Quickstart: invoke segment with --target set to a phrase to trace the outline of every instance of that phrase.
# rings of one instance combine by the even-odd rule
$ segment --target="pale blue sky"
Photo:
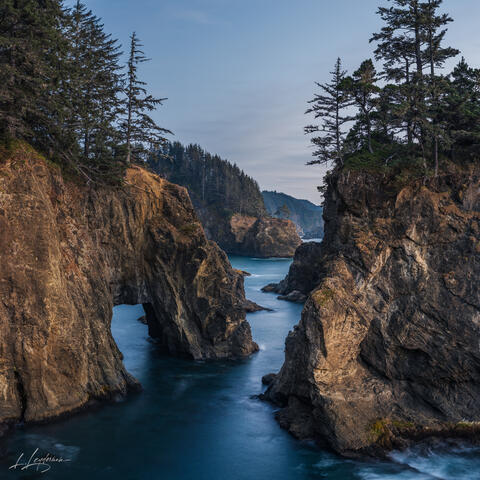
[[[154,115],[159,123],[175,133],[175,138],[185,143],[198,143],[208,150],[234,162],[259,181],[261,188],[274,189],[319,203],[316,185],[321,184],[322,168],[305,166],[311,155],[308,139],[303,133],[303,126],[311,121],[304,113],[307,101],[312,97],[315,81],[326,82],[337,56],[341,56],[347,69],[352,70],[363,60],[372,56],[373,46],[368,43],[371,34],[382,26],[375,12],[378,6],[388,4],[385,0],[101,0],[85,0],[86,5],[103,19],[107,30],[120,40],[126,50],[129,35],[134,29],[144,42],[144,50],[153,61],[142,66],[142,73],[153,94],[169,99]],[[480,0],[444,0],[444,7],[456,20],[449,28],[448,43],[461,50],[471,65],[480,66]]]

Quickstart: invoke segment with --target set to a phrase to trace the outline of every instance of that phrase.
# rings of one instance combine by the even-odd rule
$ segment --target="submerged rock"
[[[132,167],[127,172],[124,187],[91,187],[64,179],[59,171],[25,145],[0,159],[0,401],[0,425],[10,422],[43,420],[73,411],[97,399],[111,398],[138,387],[138,383],[125,369],[110,330],[112,307],[116,304],[143,304],[150,335],[157,338],[158,347],[173,355],[180,355],[195,359],[213,359],[247,356],[258,349],[251,337],[250,325],[245,320],[243,278],[232,269],[224,252],[206,238],[185,190],[138,167]]]
[[[303,303],[307,300],[307,295],[298,290],[289,291],[285,287],[285,280],[279,283],[272,283],[265,286],[260,290],[266,293],[282,293],[286,292],[285,294],[277,297],[279,300],[290,301],[296,303]]]
[[[267,293],[278,293],[277,290],[279,284],[275,283],[271,283],[267,285],[263,287],[262,287],[261,291]]]
[[[297,290],[295,290],[285,295],[281,295],[277,298],[280,300],[283,300],[292,302],[297,303],[303,303],[306,301],[307,297],[306,295]]]
[[[272,309],[265,307],[261,306],[250,300],[246,300],[244,306],[246,312],[249,313],[253,313],[261,311],[272,311]]]
[[[307,244],[299,248],[287,278],[280,284],[285,294],[297,290],[310,295],[303,311],[301,322],[287,337],[285,363],[266,395],[282,407],[279,416],[280,423],[298,437],[322,439],[341,454],[375,453],[402,446],[411,441],[431,436],[480,438],[480,349],[480,171],[477,166],[465,166],[463,171],[454,171],[424,184],[420,181],[401,187],[393,179],[379,174],[343,171],[331,178],[325,202],[325,236],[322,244]]]

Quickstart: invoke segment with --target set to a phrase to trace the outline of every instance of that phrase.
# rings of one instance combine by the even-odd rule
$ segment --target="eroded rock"
[[[305,245],[300,248],[284,285],[286,291],[298,290],[310,294],[298,326],[287,338],[285,363],[267,393],[268,397],[283,407],[279,415],[282,424],[298,437],[326,440],[331,447],[342,454],[377,453],[381,450],[404,446],[405,442],[430,436],[478,436],[480,416],[480,220],[480,172],[477,167],[465,168],[424,184],[420,181],[398,189],[394,188],[393,179],[381,175],[345,171],[332,178],[326,197],[324,216],[326,221],[324,242],[320,245]]]
[[[303,303],[306,301],[307,297],[306,295],[297,290],[294,290],[286,295],[282,295],[278,296],[279,301],[280,300],[289,301],[295,303]]]
[[[272,384],[275,379],[277,374],[273,373],[271,373],[264,375],[262,378],[262,384],[267,386],[271,384]]]
[[[285,220],[274,218],[263,217],[259,218],[236,214],[230,220],[230,231],[226,241],[220,242],[228,252],[241,255],[245,255],[263,258],[274,257],[285,258],[293,256],[296,249],[302,242],[296,230],[295,224],[289,220]]]
[[[88,404],[93,399],[109,398],[138,387],[138,383],[125,369],[110,330],[112,307],[116,304],[143,304],[150,333],[167,353],[196,359],[211,359],[247,356],[257,349],[245,318],[243,278],[233,271],[226,256],[214,243],[207,240],[194,212],[186,190],[138,167],[128,169],[125,188],[90,187],[63,179],[59,171],[25,145],[0,160],[0,424],[19,421],[40,421],[73,411]]]

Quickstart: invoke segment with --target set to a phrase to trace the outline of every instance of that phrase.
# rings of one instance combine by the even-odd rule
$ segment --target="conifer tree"
[[[54,129],[56,103],[50,95],[55,89],[58,78],[57,65],[57,55],[62,43],[60,20],[63,14],[61,3],[56,0],[45,0],[41,3],[36,0],[1,0],[0,9],[0,134],[4,137],[25,139],[42,146],[47,144]]]
[[[147,152],[157,148],[168,141],[164,135],[173,133],[169,130],[159,127],[149,115],[149,113],[155,110],[167,98],[156,98],[149,94],[147,94],[146,83],[140,80],[138,76],[138,66],[143,63],[149,60],[141,49],[142,46],[135,32],[131,36],[130,51],[128,63],[125,109],[125,118],[122,124],[122,129],[125,140],[127,152],[126,163],[130,164],[132,157],[139,159]]]
[[[378,60],[382,59],[384,62],[383,78],[388,81],[392,81],[401,86],[396,92],[397,103],[400,108],[396,110],[404,111],[402,122],[405,124],[407,142],[410,146],[413,142],[412,101],[412,85],[413,67],[415,59],[414,47],[406,35],[402,32],[396,36],[395,22],[391,19],[389,15],[385,15],[384,10],[380,9],[382,18],[388,22],[379,33],[373,35],[369,42],[379,42],[375,51],[375,58]],[[388,104],[384,105],[380,104],[380,108],[387,112]],[[388,99],[383,95],[381,101]]]
[[[434,161],[436,175],[438,171],[438,148],[439,138],[443,136],[440,123],[436,119],[439,107],[440,83],[435,70],[441,67],[447,59],[458,54],[456,50],[442,45],[446,31],[445,26],[453,20],[446,14],[437,13],[443,0],[390,0],[394,5],[390,7],[379,7],[378,12],[386,24],[379,33],[373,35],[371,41],[379,42],[375,57],[384,59],[384,71],[387,78],[403,83],[405,95],[404,119],[407,126],[407,139],[410,144],[415,134],[425,157],[425,144],[428,138],[432,139]],[[424,66],[429,66],[430,70],[428,88],[425,82]],[[410,78],[410,64],[413,59],[416,69]],[[401,66],[405,67],[403,73],[399,75]],[[428,96],[429,102],[425,102]]]
[[[407,135],[407,141],[410,145],[412,140],[408,132],[411,132],[409,122],[405,120],[406,114],[405,89],[401,86],[390,83],[380,89],[377,101],[377,107],[372,113],[372,120],[376,134],[381,137],[384,142],[391,143],[395,141],[395,136],[400,132],[404,130],[406,123]]]
[[[430,76],[429,80],[430,88],[430,105],[431,103],[430,115],[432,119],[431,132],[433,139],[433,150],[435,169],[435,176],[438,176],[439,158],[439,138],[443,133],[441,126],[437,119],[439,109],[439,105],[438,101],[441,94],[441,79],[438,79],[436,71],[443,66],[446,60],[457,55],[459,51],[453,48],[443,46],[443,42],[447,29],[443,27],[454,20],[447,13],[439,14],[438,10],[443,2],[443,0],[429,0],[421,5],[422,9],[422,26],[423,34],[426,40],[425,58],[428,63],[430,70]]]
[[[387,78],[402,84],[404,120],[407,127],[407,140],[410,145],[415,136],[423,148],[424,134],[426,119],[425,98],[423,73],[424,61],[423,49],[425,41],[422,29],[422,10],[419,0],[390,0],[394,5],[389,7],[380,7],[377,12],[385,23],[385,25],[380,32],[372,36],[371,41],[379,42],[376,52],[376,59],[384,59],[384,73]]]
[[[470,156],[474,155],[478,158],[480,155],[480,69],[471,68],[462,56],[461,61],[456,66],[450,76],[450,81],[448,94],[443,97],[442,119],[448,128],[448,135],[452,142],[452,157],[455,161],[457,152],[463,152]]]
[[[377,72],[371,59],[363,61],[358,70],[354,72],[352,77],[348,77],[345,82],[347,90],[353,99],[353,104],[359,109],[359,113],[356,118],[358,123],[364,129],[367,140],[367,146],[370,153],[373,153],[372,140],[372,114],[377,105],[377,95],[380,89],[376,84],[377,80]]]
[[[87,170],[102,175],[102,171],[121,166],[114,157],[119,141],[116,125],[117,116],[121,113],[121,94],[123,90],[123,77],[119,63],[120,48],[115,40],[105,32],[99,18],[78,1],[70,13],[70,21],[66,30],[66,34],[71,44],[69,94],[72,105],[71,127],[77,132],[79,143],[82,147],[81,162]]]
[[[330,83],[322,84],[316,82],[316,85],[323,91],[319,94],[315,94],[314,98],[310,101],[311,107],[307,109],[306,114],[314,113],[315,119],[321,119],[321,125],[309,125],[305,127],[305,134],[316,134],[310,141],[316,148],[313,154],[316,158],[308,163],[309,165],[316,164],[322,164],[334,161],[337,165],[342,166],[343,164],[345,131],[341,128],[347,123],[353,119],[346,115],[344,111],[351,104],[348,93],[346,89],[345,81],[347,72],[342,69],[341,59],[338,58],[333,71],[331,72],[332,78]]]

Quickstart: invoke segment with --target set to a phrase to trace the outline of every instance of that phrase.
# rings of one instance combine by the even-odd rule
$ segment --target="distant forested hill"
[[[216,242],[228,253],[251,256],[270,257],[291,257],[301,241],[292,222],[274,218],[269,218],[260,189],[256,181],[244,173],[238,166],[207,152],[197,145],[190,145],[186,147],[177,142],[168,145],[154,157],[148,161],[150,168],[170,181],[188,188],[191,199],[208,237]]]
[[[185,186],[189,191],[190,196],[197,210],[206,208],[222,217],[238,213],[255,217],[261,217],[267,215],[258,183],[233,164],[207,152],[197,145],[184,146],[178,142],[169,144],[157,157],[150,160],[148,165],[158,173],[163,175],[171,182]]]
[[[305,238],[319,238],[323,236],[323,217],[322,219],[323,208],[307,200],[303,200],[295,198],[286,194],[274,191],[262,191],[263,197],[266,208],[269,214],[277,218],[288,219],[293,221],[301,231]]]

